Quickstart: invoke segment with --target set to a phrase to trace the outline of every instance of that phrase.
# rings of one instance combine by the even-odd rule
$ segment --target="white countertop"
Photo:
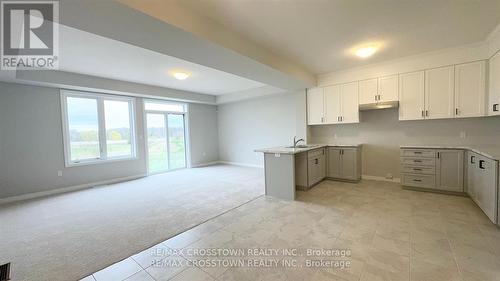
[[[500,161],[500,145],[469,145],[463,146],[443,145],[401,145],[400,148],[414,148],[445,149],[460,149],[469,150],[482,155],[489,158]]]
[[[271,153],[290,154],[296,154],[316,149],[324,147],[357,147],[362,145],[360,144],[309,144],[309,147],[303,148],[291,148],[286,146],[274,147],[270,148],[256,149],[255,152]]]

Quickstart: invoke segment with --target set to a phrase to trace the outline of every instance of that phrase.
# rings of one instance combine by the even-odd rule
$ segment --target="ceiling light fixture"
[[[188,78],[190,75],[189,73],[183,72],[174,72],[173,75],[176,79],[180,80],[184,80]]]
[[[355,52],[356,55],[361,58],[367,58],[373,55],[377,50],[377,48],[373,46],[367,46],[369,47],[365,47],[357,49]]]
[[[355,56],[364,59],[368,58],[372,56],[377,52],[386,47],[387,43],[386,41],[378,40],[374,40],[372,41],[366,41],[366,42],[355,45],[350,48],[346,50],[346,55],[351,56]]]

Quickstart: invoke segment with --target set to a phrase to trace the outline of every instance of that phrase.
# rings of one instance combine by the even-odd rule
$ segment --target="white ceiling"
[[[476,42],[484,40],[500,21],[500,0],[321,0],[245,1],[223,0],[175,0],[198,13],[222,24],[259,44],[300,64],[317,74],[353,67],[440,49]],[[359,59],[347,51],[354,46],[373,41],[382,41],[386,45],[370,59]]]
[[[176,58],[158,53],[145,49],[64,26],[60,26],[60,51],[59,70],[64,71],[90,75],[119,80],[182,90],[205,94],[218,95],[229,94],[265,86],[264,84],[238,76]],[[189,78],[182,81],[176,79],[169,73],[174,70],[182,70],[192,73]]]

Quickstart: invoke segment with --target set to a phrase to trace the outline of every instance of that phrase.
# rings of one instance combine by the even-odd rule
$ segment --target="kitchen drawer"
[[[402,149],[400,153],[400,156],[405,157],[409,157],[434,158],[436,157],[436,153],[435,150],[414,149]]]
[[[428,167],[412,166],[408,166],[404,165],[406,166],[402,166],[402,173],[417,174],[435,175],[435,168],[433,167]]]
[[[325,155],[325,148],[322,148],[318,149],[312,150],[308,152],[308,157],[309,159],[319,157],[317,156]]]
[[[426,188],[435,188],[435,176],[433,175],[420,175],[406,174],[402,174],[402,185],[407,186]]]
[[[406,157],[402,157],[401,160],[401,164],[405,166],[407,165],[412,166],[426,166],[435,167],[435,158],[424,158]]]

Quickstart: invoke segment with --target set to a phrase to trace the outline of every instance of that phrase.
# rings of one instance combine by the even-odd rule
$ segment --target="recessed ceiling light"
[[[173,76],[177,79],[179,80],[183,80],[187,79],[190,75],[189,73],[183,72],[173,72]]]
[[[372,56],[377,50],[377,48],[373,46],[366,46],[368,47],[363,47],[356,50],[355,53],[358,57],[362,58],[366,58]]]

